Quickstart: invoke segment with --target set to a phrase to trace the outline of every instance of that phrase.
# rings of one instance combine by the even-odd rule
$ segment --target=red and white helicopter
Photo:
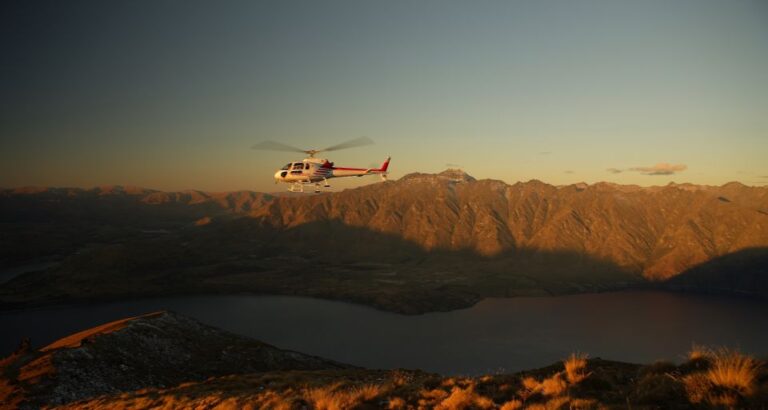
[[[297,152],[305,153],[310,156],[300,161],[288,163],[274,174],[275,183],[283,182],[290,184],[288,191],[293,192],[304,192],[304,185],[314,184],[316,193],[320,192],[321,182],[325,188],[330,187],[327,180],[332,178],[356,176],[361,177],[367,175],[379,175],[384,182],[387,177],[387,173],[390,157],[387,158],[379,168],[361,168],[337,167],[326,159],[315,158],[315,154],[322,152],[332,151],[374,144],[370,139],[363,137],[348,141],[320,150],[304,150],[285,144],[273,141],[266,141],[253,145],[251,149],[262,150]]]

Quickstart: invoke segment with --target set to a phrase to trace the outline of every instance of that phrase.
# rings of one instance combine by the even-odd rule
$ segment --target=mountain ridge
[[[697,188],[673,186],[642,188],[604,183],[558,187],[535,180],[510,185],[498,180],[477,180],[458,170],[435,174],[412,173],[400,179],[327,194],[279,196],[246,191],[213,194],[196,191],[169,193],[111,187],[88,190],[0,191],[0,222],[5,227],[0,243],[0,307],[13,308],[43,304],[174,294],[244,292],[303,295],[351,301],[407,314],[468,307],[485,297],[557,294],[609,290],[651,285],[689,290],[726,290],[734,294],[768,296],[762,256],[768,249],[768,189],[735,184]],[[697,270],[710,261],[736,254],[741,256]],[[669,282],[687,271],[694,273]],[[7,275],[2,268],[14,268]]]
[[[672,181],[663,185],[648,185],[624,184],[607,181],[600,181],[589,183],[583,181],[559,185],[551,184],[535,178],[525,181],[520,180],[509,183],[505,181],[491,178],[476,178],[462,169],[448,168],[442,171],[434,173],[414,171],[406,174],[392,182],[423,176],[430,177],[443,177],[449,179],[466,179],[466,182],[483,181],[494,181],[512,186],[520,184],[537,183],[554,187],[558,189],[583,185],[588,187],[601,186],[609,186],[621,190],[657,190],[669,187],[674,187],[684,190],[718,191],[734,187],[739,188],[749,188],[768,191],[768,185],[749,185],[739,181],[729,181],[719,185],[700,184]],[[135,185],[109,184],[100,184],[92,186],[52,186],[42,185],[0,186],[0,195],[35,194],[50,192],[65,192],[72,193],[81,192],[85,193],[89,192],[104,195],[113,194],[142,195],[154,193],[197,193],[214,196],[238,193],[246,193],[270,195],[280,194],[284,191],[272,192],[266,192],[246,189],[226,190],[204,190],[191,188],[176,190],[166,190]],[[373,183],[344,190],[352,190],[378,184]],[[334,191],[328,193],[336,193],[344,191]]]
[[[408,174],[400,180],[343,191],[330,196],[276,198],[249,212],[249,216],[277,227],[284,228],[322,219],[335,219],[352,226],[362,226],[384,233],[395,233],[427,249],[470,249],[482,255],[492,256],[505,250],[518,248],[578,251],[613,261],[650,279],[665,279],[706,260],[752,246],[768,246],[768,189],[727,184],[719,188],[703,187],[694,190],[671,185],[658,189],[630,190],[600,183],[584,188],[574,184],[560,188],[535,180],[509,185],[497,180],[479,180],[458,183],[435,174]]]

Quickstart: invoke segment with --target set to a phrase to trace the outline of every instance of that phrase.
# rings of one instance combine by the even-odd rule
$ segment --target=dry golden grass
[[[524,377],[521,382],[525,390],[535,391],[538,390],[540,384],[535,378],[531,377]]]
[[[71,348],[80,346],[83,340],[97,335],[101,335],[117,331],[127,326],[130,321],[137,319],[155,317],[163,314],[162,310],[134,317],[127,318],[111,322],[88,329],[68,336],[58,340],[47,346],[40,349],[43,352],[54,350],[58,348],[67,347]]]
[[[518,392],[518,396],[524,401],[539,392],[540,388],[540,383],[534,378],[529,376],[525,377],[521,380],[522,388]]]
[[[56,370],[51,355],[47,354],[37,358],[23,366],[19,371],[16,379],[21,382],[30,381],[34,379],[38,379],[46,375],[51,374]]]
[[[577,384],[590,375],[586,372],[586,368],[588,355],[580,353],[572,353],[563,363],[565,368],[566,378],[570,384]]]
[[[594,399],[584,399],[579,398],[575,399],[571,399],[569,403],[569,408],[572,410],[585,410],[598,408],[598,401]]]
[[[339,410],[351,408],[369,401],[386,393],[390,389],[386,386],[369,384],[351,388],[344,389],[340,388],[340,384],[332,384],[334,385],[306,389],[303,396],[316,410]]]
[[[23,400],[23,396],[20,394],[14,394],[13,387],[8,380],[0,379],[0,409],[7,408],[17,408],[19,403]]]
[[[749,395],[754,392],[755,382],[757,374],[758,363],[752,358],[735,351],[721,350],[714,355],[712,366],[706,373],[709,380],[716,386],[731,389],[736,391],[743,395]]]
[[[449,378],[446,378],[446,379],[442,381],[441,386],[447,387],[451,387],[456,385],[460,382],[455,378],[451,378],[453,377]]]
[[[432,408],[438,403],[445,399],[449,394],[445,391],[441,389],[435,389],[431,390],[422,390],[420,393],[420,398],[418,402],[420,408]]]
[[[696,344],[693,344],[690,350],[687,355],[689,361],[707,360],[711,358],[714,354],[712,350],[705,346],[700,345]]]
[[[702,373],[694,373],[683,378],[684,385],[689,401],[696,404],[704,402],[707,399],[711,386],[705,375]]]
[[[412,377],[409,373],[399,370],[393,370],[390,377],[394,386],[398,387],[406,385],[412,381]]]
[[[706,371],[690,374],[682,379],[689,399],[693,403],[705,403],[716,406],[724,406],[733,408],[755,393],[759,363],[754,359],[738,352],[726,349],[722,349],[709,353],[710,366]]]
[[[391,410],[397,410],[406,409],[407,405],[406,401],[402,398],[398,397],[393,397],[389,399],[388,405],[388,409]]]
[[[561,373],[556,373],[551,377],[544,380],[540,383],[540,390],[543,395],[548,396],[559,396],[566,392],[568,386],[567,385],[566,381],[562,379]]]
[[[291,410],[293,407],[291,401],[285,397],[290,395],[285,393],[281,394],[273,391],[266,391],[253,400],[252,405],[257,408],[265,408],[275,410]]]
[[[426,399],[435,400],[441,400],[448,396],[448,394],[446,391],[439,389],[434,389],[432,390],[425,390],[420,393],[421,397]]]
[[[592,373],[587,373],[586,369],[588,362],[588,356],[580,353],[573,353],[567,359],[563,361],[564,370],[553,374],[551,376],[540,381],[533,377],[528,376],[521,379],[522,388],[516,393],[521,400],[520,404],[515,400],[509,401],[509,408],[514,410],[515,406],[521,406],[530,399],[535,399],[537,395],[542,395],[536,400],[540,400],[542,397],[550,399],[545,403],[528,403],[528,408],[554,409],[564,406],[572,400],[567,395],[570,386],[576,385],[588,377]],[[582,400],[576,403],[577,408],[592,408],[591,401],[586,401]]]
[[[232,409],[260,409],[287,410],[299,408],[305,403],[310,409],[323,410],[333,410],[354,408],[370,404],[376,405],[387,402],[386,396],[392,387],[392,384],[358,384],[355,380],[329,384],[315,378],[310,378],[312,374],[286,372],[281,375],[285,378],[270,379],[269,376],[257,375],[246,376],[242,379],[235,376],[217,378],[202,382],[190,383],[164,390],[149,389],[120,395],[118,401],[108,397],[101,397],[84,402],[74,403],[64,407],[74,409],[163,409],[192,408],[225,410]],[[267,384],[272,388],[262,388]]]
[[[327,410],[354,408],[386,408],[394,410],[529,409],[575,409],[620,408],[629,403],[644,408],[700,406],[706,408],[758,408],[767,402],[763,395],[768,391],[763,370],[755,359],[736,352],[725,350],[712,351],[697,346],[697,352],[708,352],[706,356],[693,354],[696,360],[707,359],[701,366],[660,362],[645,366],[588,360],[585,355],[573,354],[563,361],[563,367],[555,366],[530,372],[528,377],[521,375],[501,375],[472,378],[458,377],[445,378],[417,372],[399,371],[380,371],[372,375],[360,370],[338,371],[293,371],[243,376],[230,376],[191,383],[164,390],[149,389],[120,395],[118,399],[98,398],[64,407],[75,409],[95,409],[104,408],[143,409],[203,408],[210,409],[267,409],[284,410],[300,408]],[[580,384],[587,378],[594,383]]]
[[[557,410],[570,409],[569,403],[571,398],[565,397],[555,397],[544,403],[537,403],[529,405],[526,409],[529,410]]]
[[[515,399],[511,399],[513,400],[508,401],[501,405],[500,410],[515,410],[522,409],[523,407],[523,402],[519,400]]]
[[[488,409],[496,407],[494,403],[491,399],[475,393],[475,386],[472,384],[464,388],[454,386],[451,391],[450,395],[438,404],[435,408],[437,410],[451,410],[474,409]]]
[[[563,362],[565,370],[554,374],[550,377],[543,380],[539,381],[532,377],[524,377],[521,381],[523,387],[518,393],[523,400],[527,399],[537,393],[547,396],[555,397],[560,396],[567,392],[569,385],[574,385],[582,381],[590,375],[586,372],[587,360],[588,355],[577,353],[573,353]]]

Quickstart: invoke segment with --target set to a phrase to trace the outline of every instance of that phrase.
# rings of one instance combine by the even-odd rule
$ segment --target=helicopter
[[[289,163],[284,166],[274,174],[275,184],[282,182],[289,184],[288,192],[304,192],[304,186],[314,184],[316,193],[320,192],[321,185],[326,188],[330,187],[327,179],[342,177],[373,175],[379,175],[383,182],[387,180],[387,171],[391,157],[387,158],[379,168],[360,168],[338,167],[326,159],[316,158],[315,155],[322,152],[334,151],[368,145],[372,145],[373,141],[366,137],[362,137],[328,147],[324,149],[311,149],[305,150],[278,142],[268,140],[255,144],[251,148],[257,150],[297,152],[305,153],[309,156],[303,160]]]

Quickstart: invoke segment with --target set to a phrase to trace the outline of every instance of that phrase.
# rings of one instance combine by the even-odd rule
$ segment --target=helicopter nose
[[[277,171],[274,175],[275,183],[278,183],[281,179],[280,171]]]

